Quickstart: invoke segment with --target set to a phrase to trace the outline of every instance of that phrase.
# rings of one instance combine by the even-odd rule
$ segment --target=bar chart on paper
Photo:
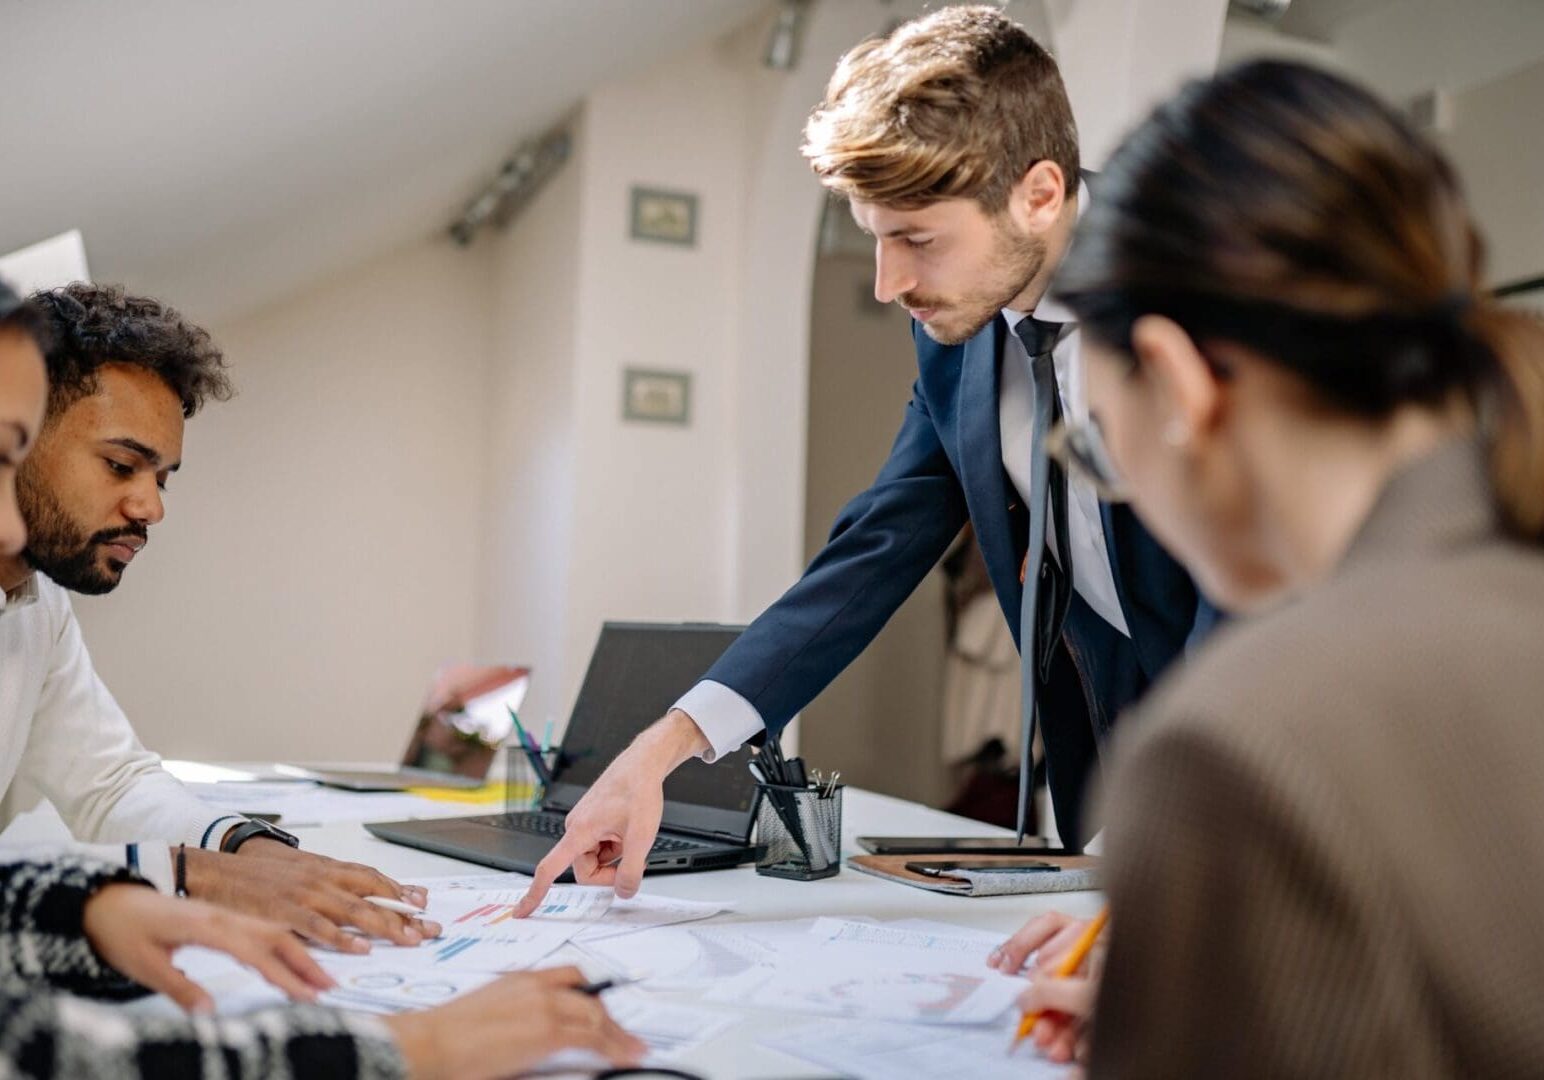
[[[436,941],[434,963],[443,964],[480,947],[495,949],[502,945],[518,943],[503,940],[493,937],[453,937],[447,940]],[[475,956],[468,959],[473,963],[479,958]]]
[[[585,923],[594,922],[605,915],[612,902],[610,889],[575,886],[557,886],[551,890],[543,903],[525,920],[514,920],[513,911],[524,895],[524,889],[474,890],[431,890],[428,914],[448,927],[489,927],[515,921],[548,920]]]
[[[443,925],[445,935],[416,947],[400,947],[378,942],[374,951],[390,967],[487,972],[502,972],[526,969],[536,964],[605,914],[610,902],[609,891],[577,888],[555,888],[544,903],[525,920],[514,917],[521,890],[458,891],[432,896],[428,914]]]
[[[484,904],[453,920],[453,926],[472,922],[476,925],[486,928],[494,926],[514,918],[515,906],[511,904]]]
[[[516,907],[514,903],[484,903],[450,921],[453,927],[468,924],[485,928],[490,928],[514,919]],[[556,919],[573,918],[596,913],[595,905],[588,902],[577,904],[564,896],[549,899],[533,912],[532,917],[538,919],[549,918]]]
[[[447,927],[445,935],[412,948],[377,942],[372,952],[389,970],[433,968],[494,973],[526,969],[538,963],[572,937],[578,926],[571,924],[542,924],[510,919],[491,931],[478,926],[468,930],[456,926]]]

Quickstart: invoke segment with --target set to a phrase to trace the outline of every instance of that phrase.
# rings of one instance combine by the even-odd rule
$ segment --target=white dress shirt
[[[1096,613],[1129,638],[1130,632],[1121,609],[1105,542],[1097,495],[1091,485],[1070,475],[1068,518],[1074,589]],[[1033,431],[1033,398],[1027,350],[1013,329],[1025,315],[1004,309],[1002,314],[1008,326],[999,389],[999,423],[1003,464],[1021,498],[1028,499],[1031,447],[1040,434]],[[765,727],[762,716],[743,696],[723,684],[703,679],[674,705],[692,718],[711,745],[701,758],[710,762],[733,751]],[[1080,355],[1080,334],[1075,324],[1054,347],[1053,358],[1063,415],[1077,421],[1087,421],[1088,409]],[[1033,316],[1051,322],[1076,323],[1070,310],[1048,298],[1040,299]],[[1079,182],[1079,217],[1087,210],[1089,195],[1086,184]],[[1060,560],[1053,529],[1047,529],[1053,554]]]
[[[103,843],[145,842],[139,853],[152,880],[161,878],[170,845],[217,847],[225,830],[220,822],[237,823],[241,817],[223,814],[201,801],[161,767],[160,759],[141,744],[119,706],[94,670],[66,591],[39,573],[10,593],[0,607],[0,807],[0,831],[41,796],[51,801],[77,841]]]
[[[1098,497],[1092,486],[1075,473],[1068,474],[1068,527],[1075,590],[1097,614],[1127,637],[1131,634],[1121,609],[1104,536]],[[1002,314],[1010,330],[1005,346],[1001,376],[999,421],[1004,466],[1021,498],[1028,502],[1033,442],[1044,435],[1033,431],[1033,391],[1027,347],[1013,330],[1026,315],[1004,309]],[[1079,349],[1081,335],[1075,325],[1058,340],[1052,355],[1063,416],[1075,422],[1087,422],[1088,406]],[[1053,301],[1043,298],[1034,311],[1034,318],[1052,322],[1073,322],[1071,312]],[[1047,543],[1059,564],[1066,565],[1052,527],[1047,527]]]

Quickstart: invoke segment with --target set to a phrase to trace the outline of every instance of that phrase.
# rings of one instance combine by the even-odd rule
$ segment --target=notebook
[[[953,871],[944,876],[924,875],[907,869],[906,864],[938,864],[962,861],[959,855],[936,856],[916,855],[862,855],[849,857],[847,864],[852,869],[887,880],[933,892],[964,896],[1006,895],[1096,890],[1101,887],[1099,857],[1084,855],[1065,856],[1037,855],[1033,857],[1057,867],[1055,872],[1015,873],[999,873],[968,871]],[[973,856],[968,857],[970,862],[989,865],[995,862],[1010,864],[1022,857],[1016,856]]]

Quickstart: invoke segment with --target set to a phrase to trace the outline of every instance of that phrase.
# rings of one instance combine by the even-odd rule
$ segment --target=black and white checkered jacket
[[[94,891],[113,881],[138,881],[128,870],[79,859],[63,859],[48,863],[22,862],[0,865],[0,1078],[59,1078],[95,1080],[141,1077],[155,1080],[265,1078],[400,1078],[405,1067],[385,1028],[375,1019],[312,1006],[276,1008],[236,1018],[137,1016],[75,995],[118,998],[145,993],[101,961],[83,934],[84,905]]]

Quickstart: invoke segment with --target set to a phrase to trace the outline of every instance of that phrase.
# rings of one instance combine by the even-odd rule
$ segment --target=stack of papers
[[[681,923],[704,919],[726,910],[728,905],[640,894],[628,900],[616,900],[610,888],[555,886],[532,917],[516,920],[511,912],[531,880],[516,873],[417,880],[430,891],[426,916],[443,924],[443,936],[412,948],[376,941],[368,955],[311,950],[317,961],[338,983],[320,1002],[350,1010],[387,1014],[429,1008],[484,986],[506,972],[546,966],[552,954],[569,941],[585,937],[604,943],[661,932]],[[696,1048],[733,1025],[738,1017],[698,1005],[664,1001],[636,990],[621,989],[607,994],[605,1004],[619,1024],[649,1045],[648,1064],[662,1064]],[[284,1003],[283,994],[224,954],[192,946],[178,951],[176,964],[213,993],[221,1014],[234,1015]],[[552,1064],[593,1072],[605,1063],[575,1053],[555,1059]],[[177,1009],[168,999],[150,999],[134,1007],[136,1011],[166,1013]]]
[[[823,919],[674,927],[621,937],[581,936],[573,940],[585,953],[617,974],[638,977],[646,990],[706,990],[708,1001],[817,1014],[927,1023],[964,1024],[988,1023],[1000,1017],[1024,988],[1022,981],[987,968],[986,957],[1001,941],[1000,935],[930,923],[881,924],[847,919]]]
[[[442,893],[431,888],[426,917],[442,924],[443,934],[418,946],[399,946],[377,940],[368,956],[318,952],[317,959],[334,977],[340,977],[339,959],[349,962],[343,970],[356,974],[359,969],[397,976],[406,971],[459,971],[491,973],[518,971],[534,967],[587,926],[603,918],[611,902],[611,890],[576,886],[554,886],[541,906],[527,919],[515,919],[512,912],[525,890],[465,890]]]
[[[801,1027],[774,1040],[764,1040],[762,1045],[858,1080],[931,1080],[943,1076],[969,1076],[976,1080],[1050,1080],[1067,1077],[1076,1070],[1046,1061],[1028,1044],[1010,1055],[1017,1022],[1010,1020],[996,1025],[940,1029],[937,1025],[836,1021],[820,1022]]]
[[[352,966],[365,959],[371,969],[396,973],[405,970],[461,971],[495,973],[524,970],[536,966],[571,939],[606,939],[675,923],[706,918],[726,909],[720,904],[642,895],[619,902],[608,887],[554,886],[531,917],[514,919],[513,910],[525,892],[529,879],[523,879],[517,887],[490,889],[440,886],[432,880],[414,882],[430,889],[425,916],[443,925],[443,936],[412,948],[377,942],[368,957],[342,956]],[[317,958],[331,972],[341,954],[321,953]]]
[[[942,1022],[935,1007],[943,997],[907,986],[900,1000],[918,1006],[911,1022],[840,1019],[827,1019],[800,1028],[762,1044],[858,1080],[928,1080],[940,1076],[967,1075],[983,1080],[1059,1080],[1076,1072],[1072,1067],[1049,1063],[1027,1044],[1011,1053],[1018,1020],[1016,1009],[987,1022],[973,1024]],[[878,946],[912,957],[900,966],[920,969],[935,962],[942,971],[954,967],[939,958],[952,953],[967,965],[956,970],[967,975],[984,966],[986,954],[1001,941],[997,935],[927,920],[909,920],[881,924],[825,919],[816,921],[810,934],[839,948]],[[1023,980],[1007,979],[1015,993],[1024,989]],[[953,1016],[962,1020],[968,1010],[954,1009]]]
[[[511,913],[530,881],[520,874],[492,874],[420,880],[429,890],[428,916],[444,925],[443,936],[412,949],[377,941],[368,955],[312,951],[339,985],[322,997],[325,1004],[385,1014],[432,1007],[484,986],[504,972],[547,966],[566,945],[593,960],[583,966],[641,979],[639,985],[608,992],[605,1003],[620,1024],[650,1045],[649,1062],[669,1062],[721,1035],[739,1019],[719,1006],[813,1014],[810,1024],[771,1036],[762,1045],[847,1076],[905,1080],[942,1075],[1033,1078],[1064,1075],[1029,1048],[1009,1057],[1015,1014],[1011,1007],[1025,983],[987,968],[986,955],[1001,941],[996,934],[919,920],[886,923],[835,918],[769,922],[702,922],[728,905],[643,894],[617,901],[609,888],[555,886],[531,918],[516,920]],[[177,964],[214,993],[221,1012],[231,1014],[280,1003],[282,995],[228,957],[202,949],[183,949]],[[654,991],[695,990],[698,1000],[668,999]],[[550,1064],[589,1067],[575,1055],[564,1055]],[[175,1010],[165,999],[141,1008]]]
[[[986,967],[986,956],[999,941],[998,937],[959,929],[949,934],[823,917],[810,926],[796,951],[781,954],[770,963],[753,967],[713,987],[707,1000],[831,1016],[904,1021],[923,1024],[987,1024],[1003,1016],[1024,989],[1024,982]]]
[[[1017,1017],[1012,1005],[1025,986],[1023,981],[987,969],[986,957],[1002,940],[997,934],[922,920],[881,923],[848,919],[823,918],[797,921],[672,926],[641,934],[578,943],[585,953],[617,973],[647,972],[640,985],[647,990],[700,990],[706,1002],[818,1014],[823,1020],[764,1039],[761,1045],[860,1080],[907,1080],[949,1075],[1026,1080],[1064,1076],[1069,1070],[1046,1062],[1029,1046],[1009,1056]]]
[[[331,788],[306,780],[278,781],[190,783],[184,785],[203,801],[219,811],[261,815],[275,817],[279,826],[287,828],[322,825],[336,823],[458,816],[476,812],[476,802],[448,801],[448,796],[429,797],[409,792],[355,792]]]

